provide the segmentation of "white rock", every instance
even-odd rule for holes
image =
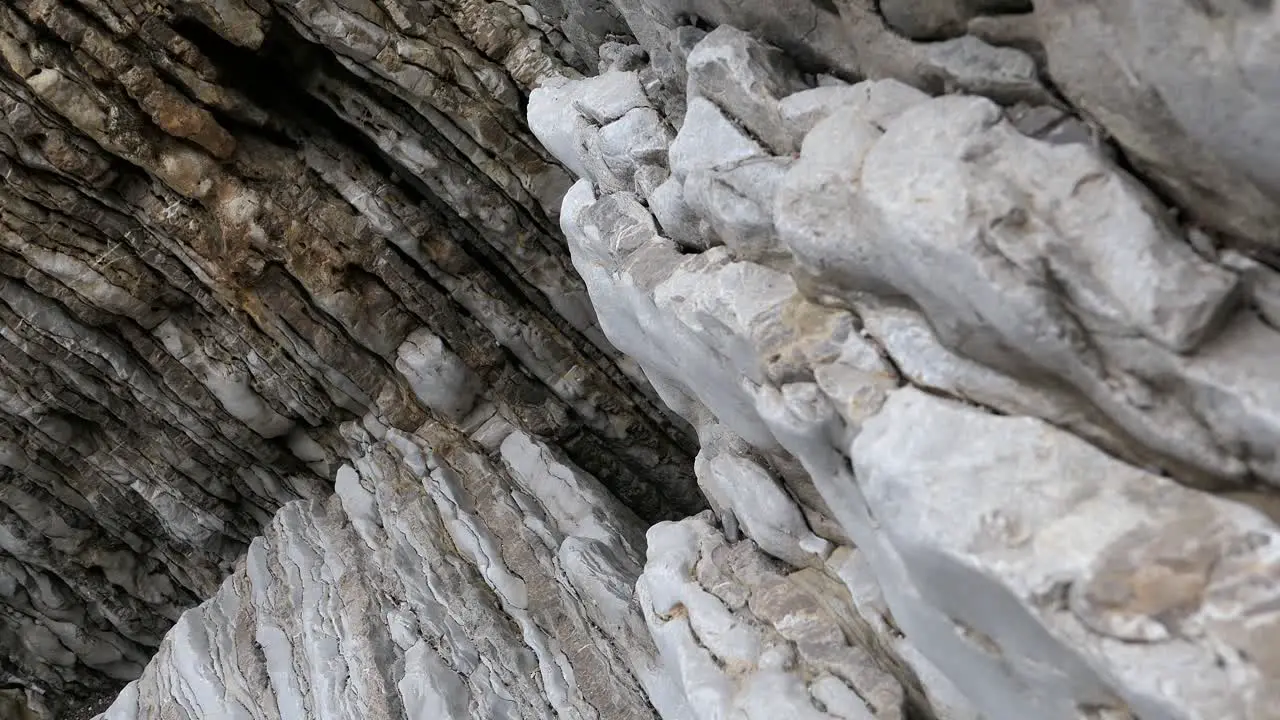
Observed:
[[[671,175],[648,196],[648,204],[665,235],[689,250],[701,251],[721,244],[709,227],[689,206],[684,198],[683,183],[675,177]]]
[[[782,717],[899,720],[902,716],[902,687],[875,666],[870,656],[847,643],[835,605],[841,601],[825,605],[806,583],[794,580],[758,553],[749,543],[731,545],[708,523],[706,514],[676,523],[660,523],[649,530],[650,554],[636,591],[667,668],[683,688],[698,720],[732,717],[760,719]],[[822,710],[814,700],[823,697],[839,700],[840,706]],[[834,674],[821,674],[830,667]]]
[[[1245,579],[1279,562],[1280,530],[1257,512],[1179,486],[1116,461],[1075,438],[1035,420],[999,417],[909,389],[896,392],[849,449],[875,520],[898,549],[923,597],[949,616],[975,653],[995,654],[1040,706],[1043,717],[1076,718],[1081,705],[1115,706],[1121,699],[1142,716],[1181,718],[1264,717],[1275,715],[1275,689],[1263,679],[1271,675],[1270,656],[1253,649],[1280,630],[1280,612],[1268,609],[1246,621],[1239,612],[1275,597],[1275,587],[1250,589]],[[913,634],[927,655],[930,638]],[[1057,677],[1043,674],[1044,662],[1057,669]],[[981,706],[992,707],[991,698],[975,698]],[[944,670],[961,658],[939,661]]]
[[[1188,351],[1213,333],[1234,304],[1235,278],[1197,258],[1156,213],[1152,198],[1086,147],[1040,143],[1016,132],[988,100],[946,96],[912,107],[890,123],[884,135],[849,107],[836,112],[812,130],[775,203],[775,224],[783,241],[807,268],[822,268],[820,278],[839,288],[910,297],[920,306],[944,345],[972,359],[1017,374],[1034,365],[1062,377],[1139,440],[1162,452],[1220,475],[1237,477],[1244,468],[1172,399],[1145,391],[1137,371],[1104,354],[1108,338],[1127,330],[1147,337],[1153,354]]]
[[[794,136],[787,131],[781,117],[778,102],[781,98],[805,87],[801,76],[782,52],[763,43],[741,30],[726,25],[717,28],[699,42],[688,56],[687,70],[691,86],[698,94],[710,100],[744,126],[777,154],[791,153],[796,148]]]
[[[602,159],[606,167],[619,177],[632,179],[641,165],[665,166],[667,161],[667,150],[675,137],[659,114],[652,108],[645,107],[633,109],[601,129],[597,140]]]
[[[839,108],[856,107],[859,116],[881,128],[912,106],[929,100],[929,96],[918,89],[892,79],[862,81],[852,85],[843,84],[817,87],[789,95],[780,101],[781,120],[794,138],[797,147],[815,126]]]
[[[744,443],[718,424],[701,427],[699,435],[701,446],[695,465],[700,487],[716,508],[724,523],[730,517],[766,552],[797,567],[820,565],[831,548],[830,543],[813,534],[796,504],[769,470],[752,457]]]
[[[674,176],[682,181],[691,172],[729,166],[747,159],[766,156],[767,152],[757,143],[739,129],[709,100],[696,96],[690,99],[684,123],[670,148],[669,163]]]
[[[481,381],[461,358],[444,345],[443,340],[425,328],[421,328],[411,333],[397,351],[396,369],[404,376],[413,392],[424,405],[446,418],[460,421],[473,408],[482,386]]]
[[[771,158],[761,158],[714,170],[703,170],[689,173],[684,184],[686,202],[712,229],[737,258],[765,263],[776,258],[790,260],[790,256],[778,240],[772,217],[772,200],[785,175],[790,160]]]
[[[576,107],[574,101],[578,90],[575,82],[561,77],[550,79],[530,93],[527,115],[530,129],[541,144],[562,164],[580,178],[589,176],[583,160],[587,151],[580,143],[584,135],[591,127],[590,123]]]
[[[612,71],[575,82],[574,96],[572,101],[575,109],[583,114],[597,126],[604,126],[622,117],[632,110],[648,106],[648,100],[641,85],[638,75],[634,72]]]

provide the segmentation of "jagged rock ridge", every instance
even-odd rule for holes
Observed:
[[[74,703],[139,674],[103,717],[1275,718],[1275,524],[1277,389],[1276,167],[1267,129],[1280,104],[1269,46],[1280,22],[1268,3],[1082,2],[596,0],[580,2],[205,2],[140,8],[115,2],[18,1],[0,11],[5,179],[2,311],[6,328],[4,529],[6,666],[28,706]]]

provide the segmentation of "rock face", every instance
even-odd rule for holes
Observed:
[[[395,429],[412,433],[430,421],[451,429],[453,442],[496,454],[504,436],[518,428],[603,480],[614,494],[647,521],[679,518],[705,507],[693,481],[694,434],[655,402],[632,364],[606,343],[552,218],[570,178],[535,142],[521,117],[521,97],[533,81],[566,67],[542,31],[485,3],[464,12],[359,5],[221,2],[180,6],[24,1],[0,7],[0,462],[0,677],[68,707],[135,680],[182,611],[213,595],[278,509],[297,499],[325,503],[340,465],[361,448],[338,428],[354,421],[374,442]]]
[[[1270,121],[1280,110],[1280,12],[1269,3],[1015,0],[530,0],[207,0],[139,5],[118,0],[14,0],[0,8],[0,712],[25,719],[99,714],[108,720],[215,718],[543,718],[1024,720],[1280,718],[1280,453],[1280,155]]]

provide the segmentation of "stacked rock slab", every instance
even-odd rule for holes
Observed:
[[[11,0],[0,9],[0,716],[83,717],[130,679],[103,718],[650,718],[1266,720],[1280,716],[1276,527],[1269,518],[1280,482],[1280,305],[1276,50],[1280,13],[1267,2],[1117,0],[417,0]]]
[[[574,149],[564,164],[589,170],[566,196],[560,220],[607,337],[639,363],[664,400],[699,428],[705,454],[739,437],[760,457],[789,455],[803,465],[807,478],[779,472],[772,494],[744,468],[730,481],[700,458],[698,480],[727,527],[747,533],[776,558],[841,579],[854,597],[880,597],[887,622],[863,621],[877,636],[863,642],[908,667],[927,695],[936,670],[950,680],[931,695],[943,699],[957,686],[972,707],[939,701],[928,709],[941,716],[978,712],[991,718],[1276,718],[1274,643],[1279,632],[1276,525],[1259,510],[1198,490],[1274,484],[1278,334],[1263,313],[1242,304],[1242,277],[1229,263],[1200,254],[1151,193],[1091,144],[1039,133],[987,98],[960,93],[936,98],[893,79],[797,89],[806,78],[748,34],[722,25],[688,52],[686,112],[664,163],[637,157],[627,169],[604,163],[599,142],[614,126],[595,122],[588,110],[636,81],[619,71],[534,91],[530,126],[551,150]],[[694,645],[664,655],[687,688],[716,687],[719,667],[742,666],[722,612],[647,591],[649,581],[693,575],[694,561],[673,559],[705,545],[691,525],[682,533],[651,530],[650,563],[639,590],[647,611],[666,621],[674,604],[686,609]],[[775,689],[773,717],[827,712],[819,675],[805,657],[790,681],[809,682],[807,694]],[[751,682],[694,709],[707,719],[750,705]],[[855,572],[844,562],[853,552],[863,560]],[[766,673],[773,658],[749,656]],[[700,652],[721,663],[687,661]]]
[[[294,503],[283,509],[211,600],[181,617],[141,679],[130,685],[101,717],[107,720],[143,718],[506,718],[625,718],[682,717],[681,698],[655,670],[655,654],[639,616],[627,606],[642,560],[644,524],[590,475],[561,459],[555,450],[517,430],[500,442],[500,466],[484,452],[460,446],[438,453],[442,438],[427,430],[411,436],[395,431],[337,474],[336,493],[326,501]]]
[[[514,427],[600,476],[625,504],[648,521],[686,516],[705,507],[693,480],[693,434],[657,405],[633,365],[605,342],[553,218],[570,177],[533,139],[522,116],[522,94],[546,73],[573,72],[562,34],[509,8],[474,2],[446,8],[223,0],[189,3],[15,1],[0,4],[0,686],[58,715],[136,679],[180,613],[213,595],[278,509],[298,499],[325,506],[339,465],[363,449],[338,428],[356,419],[373,440],[434,421],[491,454]]]

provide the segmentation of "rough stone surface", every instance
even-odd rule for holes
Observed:
[[[704,683],[707,712],[743,712],[762,659],[794,674],[758,704],[773,716],[808,716],[819,690],[791,691],[819,676],[816,666],[759,655],[732,607],[744,595],[694,570],[717,544],[747,537],[775,560],[844,584],[855,610],[846,631],[924,716],[1012,718],[1276,718],[1272,686],[1280,669],[1260,647],[1277,618],[1271,504],[1241,488],[1276,481],[1271,395],[1280,376],[1261,369],[1280,347],[1268,314],[1272,270],[1245,245],[1223,252],[1188,228],[1088,133],[1071,135],[1064,112],[1002,94],[1017,63],[966,85],[977,92],[938,97],[886,80],[827,84],[779,98],[778,117],[800,152],[781,158],[733,127],[750,128],[759,104],[711,103],[691,71],[702,50],[692,49],[686,115],[670,151],[674,191],[715,238],[674,243],[629,212],[626,232],[613,219],[616,194],[590,174],[569,191],[561,223],[606,335],[641,366],[664,401],[701,430],[698,478],[727,539],[719,541],[705,519],[653,528],[640,594],[665,597],[651,622],[660,650],[688,685]],[[746,170],[780,166],[781,182]]]
[[[1279,12],[1271,2],[1115,0],[204,0],[13,0],[0,5],[0,718],[437,718],[939,720],[1280,720],[1276,545],[1280,515],[1280,151]]]
[[[648,521],[678,518],[706,507],[696,488],[694,434],[659,405],[636,367],[605,342],[554,218],[570,176],[541,146],[523,118],[524,96],[541,79],[594,66],[594,49],[620,27],[616,12],[479,3],[271,3],[222,0],[181,5],[23,0],[0,6],[0,649],[0,679],[58,716],[75,712],[138,677],[181,612],[212,596],[279,508],[302,499],[324,508],[340,465],[363,447],[338,429],[355,419],[373,440],[438,421],[492,453],[513,428],[551,444],[570,461],[602,478],[622,502]],[[640,83],[634,82],[575,111],[596,122],[614,122],[645,101]],[[576,56],[562,33],[575,24],[585,53]],[[641,159],[666,152],[660,127],[653,152],[616,149]]]
[[[101,719],[385,717],[432,718],[655,717],[645,691],[668,716],[679,717],[680,706],[661,703],[668,681],[653,670],[656,651],[626,610],[625,599],[640,570],[643,523],[591,476],[559,459],[553,450],[516,430],[502,444],[501,457],[509,472],[464,443],[442,453],[432,452],[451,431],[426,427],[413,436],[395,431],[337,474],[336,493],[329,500],[294,503],[283,509],[211,599],[183,616],[165,640],[145,675],[126,689]]]

